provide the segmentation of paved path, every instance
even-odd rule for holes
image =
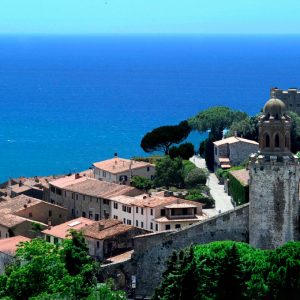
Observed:
[[[231,202],[231,198],[225,193],[224,189],[224,185],[219,184],[219,183],[218,179],[214,173],[210,173],[209,177],[207,181],[207,185],[210,189],[211,196],[215,199],[215,213],[228,211],[234,208]],[[198,167],[201,168],[206,168],[206,164],[204,159],[197,156],[193,156],[190,160],[192,162]]]

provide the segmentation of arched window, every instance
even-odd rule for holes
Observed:
[[[269,134],[266,134],[265,139],[265,147],[268,148],[270,147],[270,139]]]
[[[285,136],[285,147],[288,148],[290,147],[289,142],[289,137],[287,133]]]
[[[276,148],[280,147],[280,141],[279,136],[277,133],[275,136],[275,146]]]

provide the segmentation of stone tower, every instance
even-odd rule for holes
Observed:
[[[299,240],[299,188],[300,168],[297,157],[293,155],[290,150],[290,144],[291,136],[290,132],[291,124],[291,119],[286,113],[286,108],[284,103],[278,99],[272,98],[264,106],[263,113],[259,121],[259,152],[251,155],[249,165],[250,177],[249,232],[250,244],[255,247],[265,249],[272,249],[282,245],[290,240]]]

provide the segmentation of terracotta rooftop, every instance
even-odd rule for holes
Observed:
[[[143,207],[148,207],[153,208],[157,206],[166,205],[173,203],[178,201],[179,198],[173,197],[160,197],[156,196],[150,197],[145,195],[142,195],[134,197],[122,196],[109,198],[112,200],[123,204],[136,206]]]
[[[96,221],[81,217],[80,218],[74,219],[56,226],[54,226],[50,229],[47,229],[43,231],[41,231],[45,234],[57,237],[63,239],[68,235],[70,229],[72,229],[79,230],[88,225],[94,224],[92,223]]]
[[[100,220],[102,221],[97,221],[90,225],[82,229],[84,236],[85,236],[100,240],[106,239],[120,234],[128,231],[133,229],[134,227],[130,225],[123,224],[121,221],[115,220]]]
[[[216,140],[213,144],[217,146],[219,146],[225,144],[231,144],[239,142],[241,142],[257,145],[259,144],[255,141],[238,137],[233,136],[231,137],[230,137],[217,141]]]
[[[67,236],[70,229],[81,230],[85,236],[100,240],[108,238],[125,232],[130,230],[134,228],[133,226],[127,225],[118,220],[109,219],[107,220],[94,221],[86,218],[81,217],[53,227],[49,229],[42,231],[45,234],[64,239]]]
[[[12,214],[3,212],[4,211],[0,211],[1,216],[0,221],[0,225],[5,226],[3,227],[11,228],[17,225],[27,221],[28,220],[22,217],[16,216]]]
[[[73,175],[67,176],[54,180],[50,182],[51,184],[52,185],[58,188],[60,188],[62,189],[68,186],[82,182],[83,182],[89,179],[88,178],[84,176],[79,176],[77,179],[77,177],[74,173]]]
[[[121,185],[104,181],[102,181],[94,179],[87,179],[86,177],[86,180],[66,186],[65,189],[78,193],[79,193],[96,197],[107,198],[108,198],[129,193],[135,191],[139,192],[136,188],[129,186],[125,185]]]
[[[144,162],[131,160],[117,157],[110,159],[99,162],[93,163],[93,167],[94,166],[99,169],[106,171],[110,173],[117,174],[128,171],[128,170],[132,169],[145,168],[143,167],[155,166],[151,164],[146,162]]]
[[[29,207],[40,204],[43,204],[47,206],[53,206],[57,207],[57,205],[46,202],[32,197],[21,194],[21,195],[18,196],[13,198],[7,198],[7,200],[3,201],[0,202],[0,213],[3,214],[7,214],[11,213],[12,214],[22,210]],[[58,206],[62,209],[65,209],[60,206]]]
[[[21,242],[25,242],[30,241],[30,239],[23,236],[17,236],[9,238],[5,239],[0,239],[0,252],[13,256],[15,255],[17,248],[18,244]]]
[[[185,222],[197,222],[202,221],[208,218],[207,215],[203,214],[204,215],[195,215],[195,217],[187,218],[182,218],[178,217],[177,219],[170,219],[166,217],[161,217],[154,220],[158,223],[172,223],[179,222],[180,223]]]
[[[233,176],[240,182],[241,182],[241,184],[245,186],[249,185],[249,181],[250,177],[249,174],[249,170],[243,169],[239,170],[235,170],[228,172]]]

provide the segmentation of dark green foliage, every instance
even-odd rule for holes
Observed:
[[[154,185],[153,181],[145,177],[139,176],[134,176],[132,179],[132,186],[133,186],[139,189],[147,191],[148,190],[154,187]]]
[[[199,114],[194,117],[190,118],[188,121],[193,130],[197,130],[201,132],[205,132],[212,129],[213,126],[216,132],[221,135],[223,130],[230,127],[232,123],[245,119],[247,116],[247,114],[243,112],[233,110],[227,107],[218,106],[220,107],[212,107],[199,113]]]
[[[187,201],[188,200],[199,202],[205,204],[205,208],[212,208],[215,206],[215,202],[213,198],[205,192],[204,193],[202,186],[201,189],[197,188],[188,190],[188,195],[184,197]]]
[[[170,153],[169,152],[170,146],[174,144],[178,144],[185,140],[188,136],[191,130],[190,126],[189,126],[187,121],[183,121],[177,125],[171,126],[162,126],[157,128],[146,134],[143,138],[141,142],[141,146],[145,152],[162,151],[166,154]]]
[[[194,155],[195,152],[194,147],[192,143],[186,143],[182,144],[178,147],[179,155],[182,159],[187,160]]]
[[[158,161],[156,165],[155,176],[155,177],[154,181],[156,186],[164,186],[168,188],[171,186],[181,187],[182,186],[184,181],[183,172],[183,166],[182,159],[180,158],[171,159],[169,156],[165,156],[165,157]]]
[[[265,251],[252,248],[247,244],[228,241],[195,246],[193,250],[188,249],[183,252],[183,257],[177,254],[173,254],[170,260],[167,264],[167,269],[164,273],[162,283],[156,290],[154,300],[162,299],[167,300],[176,299],[180,300],[187,299],[217,299],[254,299],[295,300],[299,298],[300,288],[300,280],[299,276],[300,268],[300,242],[291,242],[273,251]]]
[[[169,150],[169,154],[170,158],[174,159],[175,158],[181,156],[179,155],[179,151],[178,147],[174,146],[172,146]]]
[[[290,116],[292,121],[291,124],[291,151],[294,153],[298,153],[296,152],[300,151],[300,118],[298,114],[294,112],[288,112],[289,116]]]
[[[241,205],[249,202],[249,185],[245,186],[239,181],[229,173],[228,172],[229,184],[229,191],[233,199],[237,205]]]
[[[214,146],[213,142],[220,140],[222,137],[223,136],[222,131],[217,130],[215,126],[212,126],[212,127],[207,140],[206,142],[206,146],[204,154],[205,159],[208,170],[213,171],[214,169]]]
[[[184,179],[185,185],[188,188],[194,188],[198,185],[205,185],[209,174],[208,173],[206,170],[207,169],[194,168],[194,169],[187,173],[187,174]]]
[[[251,117],[247,116],[245,119],[233,122],[227,135],[228,136],[233,136],[237,133],[237,136],[241,136],[244,138],[252,140],[258,141],[258,121],[261,114],[259,114],[259,115]]]

